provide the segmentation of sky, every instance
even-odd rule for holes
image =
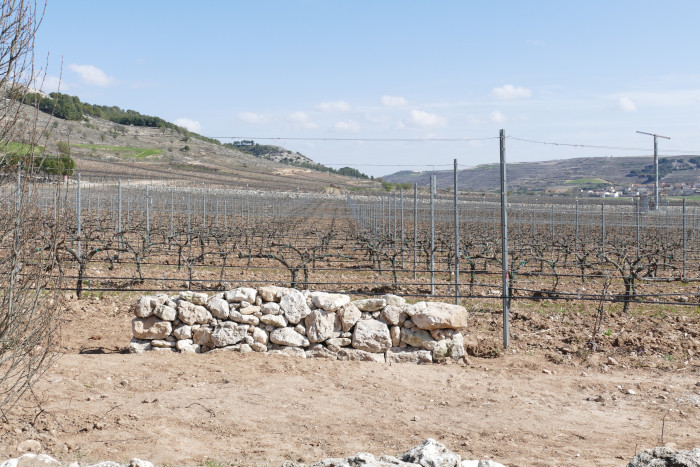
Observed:
[[[464,167],[499,161],[499,129],[505,129],[508,162],[532,161],[593,156],[652,155],[653,139],[635,131],[655,133],[672,138],[659,140],[660,155],[700,154],[700,2],[690,0],[661,2],[641,0],[475,1],[356,0],[144,1],[49,0],[35,45],[36,63],[45,73],[42,89],[49,92],[59,89],[92,104],[113,105],[160,117],[225,142],[242,139],[283,146],[332,167],[351,166],[376,177],[402,170],[426,170],[450,167],[455,159]]]

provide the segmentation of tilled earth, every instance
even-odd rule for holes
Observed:
[[[492,301],[474,302],[473,323],[464,335],[470,357],[463,363],[423,365],[347,362],[256,354],[220,353],[199,355],[149,352],[138,356],[125,353],[130,337],[130,306],[137,296],[124,294],[67,301],[61,356],[0,427],[0,460],[18,455],[17,445],[29,439],[40,441],[43,451],[66,462],[127,461],[135,456],[162,465],[281,465],[286,459],[308,463],[329,457],[345,457],[360,451],[395,455],[431,437],[468,459],[493,459],[509,466],[624,466],[639,450],[669,443],[682,450],[700,446],[700,314],[697,307],[634,309],[627,314],[605,312],[594,343],[592,335],[597,315],[594,305],[518,301],[512,311],[510,348],[502,350],[501,315]]]

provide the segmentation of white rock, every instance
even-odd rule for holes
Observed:
[[[432,355],[430,351],[411,348],[401,348],[393,347],[387,351],[385,355],[387,363],[411,363],[415,364],[432,363]]]
[[[156,303],[153,296],[146,295],[140,297],[137,301],[133,308],[133,310],[136,316],[141,318],[145,318],[149,317],[152,313]]]
[[[381,363],[385,363],[385,353],[377,353],[367,352],[363,350],[356,349],[350,348],[341,348],[338,353],[338,360],[351,361],[369,361]]]
[[[252,350],[256,352],[267,352],[267,346],[259,342],[254,342],[251,346]]]
[[[180,350],[181,353],[201,353],[201,346],[193,343],[189,345],[183,346]]]
[[[391,294],[387,294],[382,296],[378,298],[383,298],[386,302],[387,307],[388,306],[396,306],[403,307],[406,303],[406,299],[402,297],[395,295]]]
[[[232,302],[240,302],[245,301],[251,303],[255,302],[255,299],[257,295],[257,290],[253,288],[245,287],[241,287],[226,292],[225,296],[227,301]]]
[[[260,344],[267,345],[269,338],[268,333],[261,329],[255,326],[252,330],[252,336],[255,342],[262,343]]]
[[[246,338],[247,330],[229,322],[215,327],[211,334],[211,341],[214,347],[220,348],[237,344]]]
[[[132,332],[134,337],[138,339],[165,339],[172,331],[172,323],[169,321],[162,320],[154,316],[152,316],[145,318],[137,318],[132,321]]]
[[[382,298],[365,298],[361,300],[355,300],[351,303],[354,305],[361,311],[370,311],[368,312],[378,311],[382,310],[386,305],[386,301]]]
[[[172,336],[179,340],[186,339],[192,339],[192,327],[188,325],[182,325],[172,330]]]
[[[397,347],[400,345],[401,339],[401,328],[398,326],[391,326],[390,329],[390,334],[392,343],[392,347]]]
[[[326,340],[326,344],[330,346],[342,347],[346,347],[351,345],[351,339],[349,338],[333,338]]]
[[[0,464],[0,467],[52,467],[61,467],[61,462],[46,454],[25,453],[18,458],[10,459]]]
[[[360,320],[362,313],[354,304],[350,303],[339,309],[337,313],[341,323],[342,331],[346,332],[350,331],[355,324]]]
[[[466,328],[468,323],[468,311],[463,306],[451,304],[435,302],[419,302],[414,305],[411,305],[406,308],[407,313],[418,328],[428,330],[447,328],[456,329]]]
[[[461,333],[457,333],[453,335],[451,340],[452,342],[449,349],[449,355],[454,359],[459,359],[465,356],[466,354],[464,346],[463,337]]]
[[[150,340],[143,340],[134,338],[130,340],[129,349],[130,353],[140,354],[150,350],[152,348]]]
[[[398,456],[401,461],[414,463],[422,466],[449,467],[460,467],[461,461],[461,456],[450,451],[443,445],[433,439],[428,439],[421,444]]]
[[[449,339],[453,338],[454,335],[459,334],[459,331],[452,329],[435,329],[430,331],[430,335],[436,340],[440,340]]]
[[[277,352],[279,352],[283,355],[290,356],[298,358],[306,358],[306,354],[304,349],[297,347],[286,347],[281,349]]]
[[[310,347],[306,352],[306,358],[324,358],[335,359],[337,358],[337,354],[326,348],[321,344],[317,344]]]
[[[294,289],[287,289],[287,292],[282,297],[280,301],[280,307],[284,314],[284,316],[288,322],[296,325],[303,319],[311,313],[311,312],[302,293]]]
[[[208,301],[208,295],[205,293],[199,292],[185,291],[180,293],[180,299],[191,303],[195,305],[204,306]]]
[[[336,294],[321,292],[312,292],[310,296],[312,303],[317,307],[331,312],[338,311],[342,307],[349,303],[350,303],[350,296],[343,294]]]
[[[352,341],[352,346],[357,349],[375,353],[385,352],[391,347],[392,343],[390,332],[387,325],[377,320],[361,320],[355,326]]]
[[[151,343],[152,347],[157,348],[173,348],[177,345],[176,344],[177,341],[172,341],[155,339],[151,341]]]
[[[381,312],[380,319],[389,325],[394,326],[402,324],[403,320],[405,320],[406,315],[402,307],[393,305],[387,305]]]
[[[450,350],[452,343],[452,339],[445,339],[440,341],[436,341],[435,347],[432,350],[432,355],[433,361],[440,361],[450,356]]]
[[[264,315],[260,317],[260,321],[265,324],[275,326],[280,328],[286,327],[288,323],[286,318],[282,315]]]
[[[193,345],[194,343],[192,339],[182,339],[177,341],[176,346],[177,350],[181,351],[185,348]]]
[[[132,458],[134,459],[131,459],[128,465],[128,467],[154,467],[154,464],[148,461],[143,460],[136,458]]]
[[[335,332],[339,331],[341,326],[340,321],[336,313],[323,310],[324,309],[318,309],[313,311],[305,318],[306,334],[310,342],[314,343],[318,342],[322,342],[333,337]]]
[[[279,304],[275,302],[269,302],[261,305],[260,308],[261,313],[265,314],[278,315],[282,314],[282,312]]]
[[[405,343],[405,344],[415,348],[419,348],[429,350],[433,350],[437,344],[428,331],[415,329],[413,331],[402,327],[401,332],[401,343]]]
[[[183,323],[188,325],[199,324],[206,324],[211,322],[213,318],[211,314],[204,306],[196,305],[186,301],[180,300],[178,304],[178,317]]]
[[[261,312],[261,307],[259,306],[249,305],[245,307],[241,306],[239,310],[239,312],[243,315],[250,315]]]
[[[230,310],[229,302],[222,298],[216,297],[212,297],[209,301],[207,305],[208,309],[215,318],[222,319],[228,319]]]
[[[211,347],[212,343],[211,339],[212,329],[208,326],[202,326],[193,330],[193,342],[198,345],[203,346],[207,346]]]
[[[279,302],[283,293],[288,289],[284,289],[286,288],[275,286],[264,286],[259,288],[259,293],[263,300],[267,302]]]
[[[360,311],[367,312],[373,312],[382,310],[386,305],[386,300],[382,298],[370,298],[364,299],[356,300],[352,302]]]
[[[171,307],[164,304],[156,306],[153,312],[154,315],[164,320],[169,321],[174,321],[177,317],[177,310]]]
[[[260,322],[259,318],[253,315],[241,315],[236,321],[240,323],[248,325],[257,326]]]
[[[304,347],[309,346],[310,342],[307,338],[292,329],[287,327],[286,327],[276,329],[270,333],[270,341],[275,344],[294,347]]]

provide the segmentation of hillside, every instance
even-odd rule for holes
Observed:
[[[76,164],[76,173],[81,173],[85,180],[121,179],[158,181],[183,184],[197,183],[220,187],[281,190],[286,191],[339,191],[360,186],[379,186],[375,183],[308,168],[314,162],[302,156],[296,158],[306,163],[306,168],[277,162],[274,157],[256,156],[206,138],[200,138],[173,125],[156,127],[125,125],[94,116],[81,120],[70,120],[53,117],[28,105],[24,105],[19,125],[25,139],[29,138],[35,117],[40,138],[38,143],[49,154],[54,155],[69,152]],[[279,152],[283,154],[290,151],[280,148]]]
[[[624,186],[634,184],[653,184],[653,157],[591,157],[539,162],[507,163],[507,180],[509,189],[515,192],[566,192],[578,188],[594,188],[598,186]],[[660,182],[665,183],[700,183],[700,169],[693,156],[675,156],[673,157],[660,157]],[[459,171],[459,189],[467,191],[496,191],[500,189],[499,163],[473,167]],[[432,172],[401,171],[382,177],[384,181],[395,183],[417,183],[421,186],[429,186],[429,177]],[[453,175],[451,171],[436,171],[438,186],[442,188],[451,187],[453,183]]]

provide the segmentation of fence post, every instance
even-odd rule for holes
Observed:
[[[501,195],[501,227],[502,249],[502,294],[503,300],[503,344],[504,348],[508,348],[509,344],[509,312],[510,292],[508,282],[508,236],[507,201],[506,161],[505,150],[505,132],[501,128],[499,137],[500,145],[500,173]]]
[[[417,189],[417,183],[414,183],[414,228],[413,227],[414,233],[413,252],[414,280],[417,279],[417,248],[418,226],[418,212]]]
[[[121,179],[119,179],[118,184],[118,205],[117,210],[118,208],[117,221],[117,230],[119,237],[117,258],[118,260],[121,258],[122,240],[123,242],[122,233],[122,190]]]
[[[578,253],[578,248],[579,226],[579,204],[578,199],[576,199],[575,206],[575,242],[574,249],[575,253]]]
[[[206,227],[207,227],[206,223],[207,211],[207,197],[205,192],[203,195],[203,220],[202,227],[206,232]]]
[[[686,198],[683,198],[682,211],[682,216],[683,216],[682,220],[683,236],[683,255],[682,276],[682,280],[685,281],[686,273],[687,240],[686,219]]]
[[[403,188],[400,188],[400,197],[401,219],[401,268],[404,269],[404,247],[405,243],[404,222],[404,199]]]
[[[187,229],[188,241],[190,237],[191,227],[191,195],[192,194],[188,193],[187,200]]]
[[[435,201],[435,188],[436,183],[435,174],[431,174],[430,193],[430,273],[431,295],[435,294],[434,265],[434,241]]]
[[[174,190],[175,189],[171,188],[171,196],[170,217],[170,228],[169,249],[171,248],[172,242],[174,238]]]
[[[604,200],[601,204],[601,254],[604,254],[605,250],[606,225],[605,222],[605,205]]]
[[[393,238],[394,248],[396,248],[397,232],[397,200],[396,193],[394,192],[392,193],[393,197]]]
[[[457,159],[454,159],[454,186],[453,190],[454,194],[454,237],[455,245],[454,243],[455,253],[454,259],[455,269],[455,304],[459,306],[460,300],[460,293],[459,289],[460,281],[460,269],[459,258],[460,254],[459,241],[459,226],[458,203],[458,166]]]
[[[149,187],[150,186],[146,185],[145,199],[146,205],[146,244],[150,243],[150,202]]]
[[[635,216],[636,228],[636,242],[637,258],[639,258],[640,252],[640,205],[639,200],[635,198],[636,218]]]
[[[77,254],[79,261],[81,258],[81,242],[80,238],[82,233],[81,222],[81,175],[79,172],[78,177],[76,200],[76,210],[77,232],[77,238],[78,236],[77,245]]]

